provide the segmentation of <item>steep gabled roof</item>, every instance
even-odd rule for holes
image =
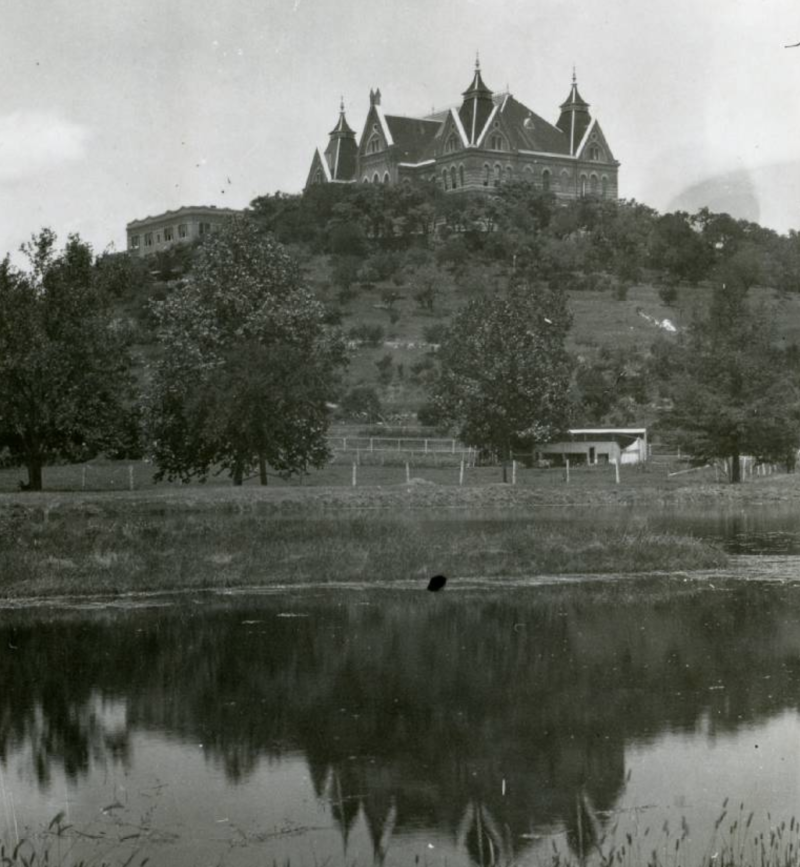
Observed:
[[[385,120],[396,148],[397,161],[413,163],[419,162],[425,158],[436,135],[442,126],[440,121],[426,119],[386,115]]]
[[[568,137],[559,129],[545,120],[509,94],[501,96],[501,101],[497,112],[504,122],[504,127],[511,139],[512,149],[569,155],[570,150]]]

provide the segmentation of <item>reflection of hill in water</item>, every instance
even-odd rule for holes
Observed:
[[[261,600],[210,611],[194,607],[41,623],[26,614],[0,630],[0,646],[14,648],[0,657],[0,759],[24,744],[32,747],[37,778],[46,785],[50,763],[62,764],[69,776],[85,774],[93,761],[129,760],[128,733],[141,727],[204,744],[210,759],[221,764],[232,782],[244,778],[261,758],[299,749],[305,754],[317,794],[328,799],[345,834],[362,811],[376,845],[388,830],[445,829],[480,861],[483,845],[496,849],[539,827],[566,824],[574,839],[591,834],[591,813],[612,809],[624,786],[626,744],[653,739],[666,730],[692,729],[707,717],[711,736],[797,706],[800,695],[800,603],[784,589],[742,586],[723,592],[696,592],[671,598],[629,583],[616,588],[547,590],[496,597],[381,594],[335,604],[311,600],[294,603],[293,611],[306,617],[278,617],[278,602]]]

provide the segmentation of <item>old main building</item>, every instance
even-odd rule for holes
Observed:
[[[421,118],[384,114],[380,90],[370,92],[370,107],[359,141],[346,121],[343,103],[336,127],[331,131],[327,149],[315,151],[306,186],[318,183],[375,183],[434,182],[446,191],[487,191],[504,181],[525,180],[563,200],[589,195],[613,199],[618,197],[618,164],[597,120],[591,117],[588,104],[580,97],[574,73],[571,88],[555,126],[536,114],[508,93],[493,93],[482,81],[480,66],[477,60],[474,75],[460,105]]]

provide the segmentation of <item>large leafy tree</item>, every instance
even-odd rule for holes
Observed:
[[[42,468],[53,459],[82,459],[101,450],[114,451],[120,447],[129,413],[125,408],[130,394],[129,364],[124,327],[114,319],[89,246],[71,234],[63,250],[58,250],[56,234],[45,228],[22,249],[27,259],[27,268],[15,269],[7,256],[0,264],[0,449],[6,448],[12,459],[28,468],[28,490],[42,490]]]
[[[448,422],[463,442],[497,455],[503,463],[503,476],[506,481],[506,466],[514,449],[529,449],[536,443],[546,442],[564,431],[568,422],[570,363],[563,343],[572,321],[562,294],[544,284],[516,280],[506,293],[476,299],[468,304],[454,319],[440,350],[441,374],[433,388],[432,403],[438,418]]]
[[[285,477],[326,462],[327,403],[335,393],[337,374],[345,359],[342,341],[324,325],[324,310],[302,283],[300,269],[284,247],[250,218],[232,219],[206,241],[198,252],[189,277],[156,307],[163,354],[156,367],[148,400],[147,417],[152,450],[158,467],[157,478],[205,478],[211,471],[228,470],[237,485],[253,467],[258,467],[262,483],[267,484],[267,466]]]
[[[707,314],[693,323],[688,333],[669,349],[656,354],[658,371],[666,384],[669,406],[661,413],[660,426],[676,445],[699,460],[730,459],[730,481],[740,482],[740,456],[749,455],[765,461],[781,461],[793,465],[795,452],[800,444],[800,395],[785,352],[779,348],[774,327],[763,311],[748,305],[746,280],[716,288]]]

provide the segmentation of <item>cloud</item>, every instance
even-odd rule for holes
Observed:
[[[58,166],[66,162],[80,160],[86,155],[86,145],[89,138],[89,128],[64,119],[54,113],[31,111],[19,111],[0,116],[0,181],[21,179]]]

